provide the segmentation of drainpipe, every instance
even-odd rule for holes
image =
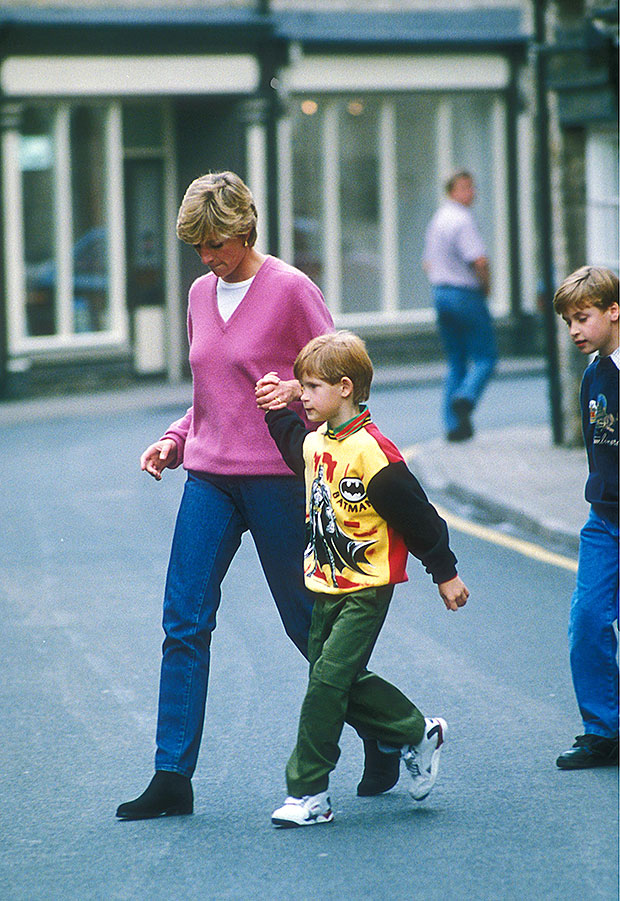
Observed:
[[[0,279],[0,398],[7,397],[8,391],[8,308],[10,301],[7,291],[8,287],[3,275]],[[19,122],[20,112],[20,106],[7,102],[4,98],[0,98],[0,175],[3,170],[4,161],[2,157],[4,150],[4,135],[6,131],[13,131]],[[5,204],[4,181],[0,177],[0,273],[6,273],[4,221],[5,221]]]
[[[268,219],[267,228],[268,250],[273,256],[279,253],[279,209],[278,130],[278,120],[281,112],[276,78],[279,59],[279,52],[274,40],[272,27],[271,33],[261,44],[259,49],[260,79],[258,94],[264,105],[266,120],[266,180]],[[257,12],[264,18],[265,22],[270,22],[271,13],[270,0],[257,0]]]
[[[564,437],[564,424],[557,338],[557,317],[553,308],[554,282],[550,172],[549,133],[549,110],[547,92],[547,53],[545,17],[548,5],[547,0],[533,0],[535,31],[531,52],[533,62],[536,102],[536,187],[538,234],[540,257],[541,294],[543,301],[548,388],[553,444],[562,445]]]
[[[518,75],[517,64],[513,56],[510,62],[510,78],[507,94],[508,114],[506,118],[507,176],[509,202],[508,206],[509,226],[509,259],[511,288],[510,307],[512,320],[517,323],[522,320],[522,298],[521,259],[519,202],[520,198],[517,122],[519,107]]]

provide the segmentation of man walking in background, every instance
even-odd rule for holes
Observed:
[[[427,229],[423,264],[432,286],[440,336],[448,360],[448,370],[444,390],[444,415],[447,441],[464,441],[473,436],[471,415],[495,367],[497,354],[493,325],[486,301],[490,284],[489,265],[485,246],[470,208],[475,200],[475,188],[472,175],[463,169],[450,176],[445,186],[447,198],[433,217]]]

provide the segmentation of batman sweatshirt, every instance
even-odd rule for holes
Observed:
[[[309,431],[298,415],[290,410],[269,411],[265,417],[271,435],[291,470],[305,479],[307,543],[304,560],[305,584],[313,592],[339,594],[406,581],[406,563],[409,552],[418,558],[437,584],[456,577],[456,559],[449,546],[447,525],[434,508],[417,480],[407,467],[397,447],[379,431],[365,407],[357,417],[332,432],[325,423],[315,431]]]

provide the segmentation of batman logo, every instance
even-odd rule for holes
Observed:
[[[342,478],[339,484],[339,491],[344,500],[350,503],[359,503],[365,498],[366,492],[362,480],[357,478]]]

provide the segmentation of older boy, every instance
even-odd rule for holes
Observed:
[[[577,737],[574,746],[557,757],[557,766],[565,770],[618,765],[618,687],[617,640],[613,623],[618,621],[618,450],[619,442],[618,415],[618,371],[620,367],[619,332],[618,277],[607,269],[584,266],[568,277],[555,294],[554,307],[569,327],[572,340],[583,354],[598,353],[583,375],[580,397],[583,430],[589,469],[584,495],[591,505],[589,518],[581,531],[577,581],[571,604],[569,632],[571,670],[576,697],[583,723],[584,734]]]
[[[305,476],[308,543],[304,563],[305,583],[316,595],[309,639],[310,681],[301,710],[297,743],[285,770],[289,797],[272,815],[272,824],[285,827],[311,825],[334,820],[327,789],[329,776],[340,754],[338,744],[345,718],[361,733],[376,739],[382,748],[401,755],[411,776],[410,794],[417,801],[426,797],[436,781],[440,751],[448,729],[443,718],[426,718],[399,690],[366,668],[388,610],[394,584],[407,580],[405,569],[408,550],[420,559],[432,577],[448,610],[456,610],[467,602],[468,590],[457,574],[446,526],[405,464],[396,447],[379,432],[362,402],[368,397],[373,370],[362,340],[347,331],[313,338],[298,355],[293,372],[303,388],[301,398],[308,420],[323,423],[316,431],[308,431],[299,416],[276,403],[266,415],[267,425],[285,461],[295,473]]]

